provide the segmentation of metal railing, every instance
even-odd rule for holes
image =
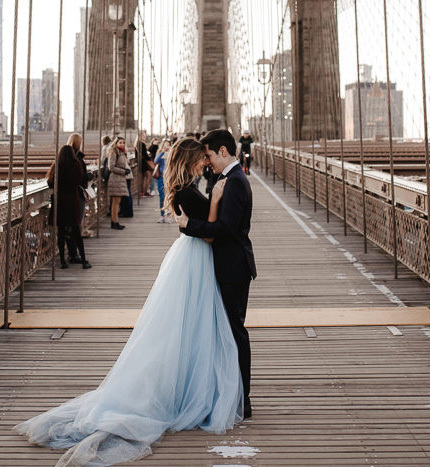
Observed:
[[[52,190],[48,187],[46,179],[27,185],[27,221],[25,235],[25,252],[21,251],[21,237],[23,186],[12,188],[12,218],[10,268],[9,276],[10,292],[20,286],[21,268],[21,257],[24,253],[24,275],[25,281],[39,269],[46,265],[52,258],[52,228],[49,224],[48,219],[50,207],[50,197]],[[97,206],[97,197],[87,201],[84,217],[82,223],[82,230],[83,236],[91,235],[96,226],[98,217],[106,216],[109,206],[109,198],[107,192],[107,183],[101,182],[100,202]],[[0,194],[0,300],[3,300],[5,292],[5,251],[8,193],[5,191]],[[138,175],[137,165],[132,158],[131,165],[134,177],[132,181],[131,190],[134,196],[137,192]],[[91,183],[97,193],[97,170],[93,170],[95,178]]]
[[[341,161],[320,156],[302,151],[298,154],[292,150],[268,145],[268,158],[264,153],[264,148],[256,144],[256,164],[265,170],[267,161],[267,172],[275,174],[277,178],[282,180],[285,173],[285,181],[295,188],[299,184],[301,192],[321,205],[343,220],[345,203],[346,222],[351,228],[363,234],[362,183],[361,166],[344,162],[345,195],[343,195],[342,172]],[[427,222],[427,188],[425,183],[407,180],[394,176],[394,185],[396,202],[395,213],[397,248],[397,259],[408,268],[430,283],[430,249]],[[367,238],[377,245],[390,255],[394,255],[393,220],[393,212],[391,202],[391,175],[365,167],[364,175],[367,233]]]

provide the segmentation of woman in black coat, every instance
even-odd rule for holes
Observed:
[[[82,170],[82,177],[79,186],[78,192],[79,196],[80,218],[80,225],[84,217],[85,211],[86,199],[85,201],[84,191],[88,186],[88,182],[93,179],[93,174],[87,171],[87,166],[84,160],[85,154],[81,151],[82,143],[82,136],[77,133],[73,133],[68,137],[67,145],[72,147]],[[77,255],[77,246],[72,241],[68,244],[69,250],[69,262],[74,264],[83,262],[81,258]]]
[[[64,269],[68,267],[65,258],[65,246],[66,238],[70,239],[70,244],[68,241],[68,248],[72,244],[76,245],[81,256],[83,269],[87,269],[91,268],[91,264],[85,259],[85,253],[83,241],[80,230],[81,217],[80,212],[80,205],[79,188],[83,175],[83,171],[72,147],[67,144],[61,148],[58,158],[58,194],[57,211],[58,245],[61,264],[61,268]],[[53,164],[48,173],[48,184],[52,189],[54,186],[55,164]],[[52,203],[49,218],[49,223],[53,226],[54,203]]]

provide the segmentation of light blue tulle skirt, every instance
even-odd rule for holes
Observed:
[[[160,439],[165,431],[177,431],[197,428],[221,434],[243,418],[243,391],[236,346],[215,278],[211,246],[202,240],[182,235],[175,242],[165,257],[156,280],[130,337],[114,366],[98,388],[18,425],[14,429],[34,443],[56,449],[68,449],[56,466],[106,466],[141,458],[151,453],[151,444]]]

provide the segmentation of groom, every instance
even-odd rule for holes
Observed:
[[[244,418],[250,418],[252,414],[251,404],[249,400],[251,356],[248,332],[244,326],[251,278],[256,279],[256,269],[252,247],[249,237],[250,223],[252,211],[252,193],[250,185],[235,156],[236,152],[236,143],[230,131],[220,129],[211,131],[199,141],[205,146],[206,156],[215,174],[220,174],[219,179],[227,178],[223,195],[218,207],[218,219],[214,222],[209,222],[196,219],[190,219],[183,213],[179,216],[175,216],[182,232],[191,236],[203,238],[213,238],[214,267],[216,276],[235,340],[237,344],[244,391]]]

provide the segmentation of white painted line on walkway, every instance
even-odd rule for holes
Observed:
[[[325,230],[325,228],[315,221],[311,221],[311,223],[316,229],[320,231],[329,242],[336,246],[339,252],[343,253],[348,260],[378,291],[387,297],[390,302],[400,307],[405,307],[406,305],[386,286],[377,282],[376,282],[374,274],[368,271],[364,265],[357,260],[354,255],[344,248],[341,245],[336,239]]]
[[[276,199],[278,202],[290,215],[308,235],[313,239],[317,239],[317,236],[305,223],[297,214],[294,209],[287,205],[275,192],[252,170],[251,175],[256,178],[265,189],[270,193],[272,197]]]
[[[390,302],[400,307],[405,307],[406,305],[386,286],[375,281],[375,276],[367,270],[365,266],[356,259],[353,254],[341,246],[341,244],[331,235],[316,221],[310,221],[313,226],[333,245],[337,248],[339,252],[343,253],[348,260],[379,292],[386,296]],[[251,173],[281,205],[305,231],[313,239],[318,239],[317,235],[311,230],[299,216],[311,219],[311,217],[300,211],[293,210],[253,171]]]

